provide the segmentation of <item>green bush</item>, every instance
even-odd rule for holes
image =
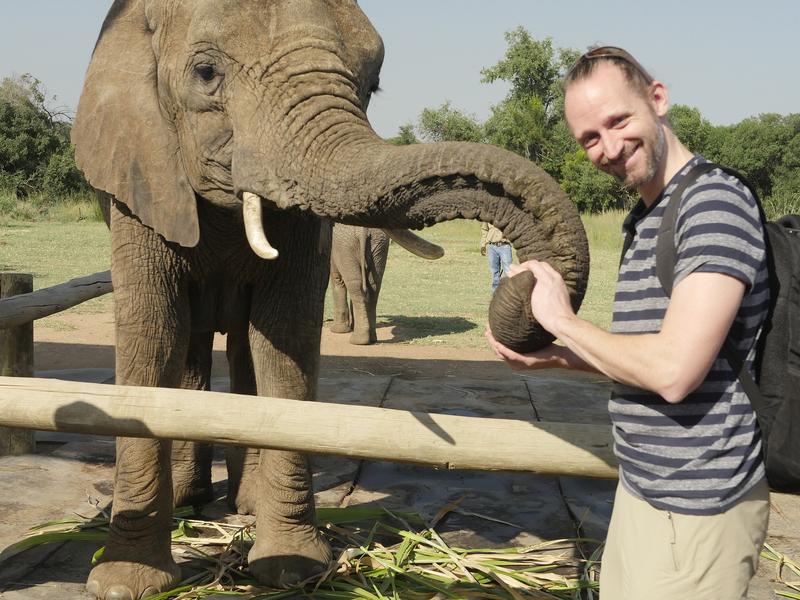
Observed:
[[[0,81],[0,188],[12,193],[18,197],[44,195],[44,199],[32,200],[34,206],[58,202],[73,194],[88,192],[89,186],[75,165],[73,150],[70,143],[71,125],[65,113],[47,106],[47,98],[41,87],[41,82],[29,74],[14,78],[6,78]]]

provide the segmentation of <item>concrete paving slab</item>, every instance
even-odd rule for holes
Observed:
[[[556,479],[520,473],[461,471],[445,471],[395,463],[366,461],[356,486],[348,501],[352,504],[379,504],[396,509],[412,507],[428,521],[446,505],[458,501],[458,508],[440,528],[449,543],[471,547],[498,547],[534,544],[544,540],[576,537],[576,529],[560,496]],[[395,378],[388,391],[384,407],[458,415],[535,420],[535,415],[525,383],[512,378],[502,381],[460,378],[456,380]]]

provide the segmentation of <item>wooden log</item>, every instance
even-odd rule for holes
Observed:
[[[3,329],[0,324],[0,375],[11,377],[33,377],[33,322],[24,322],[13,327]],[[35,452],[34,432],[26,429],[12,429],[0,427],[0,456],[9,455],[15,456]],[[33,288],[33,278],[32,274],[8,273],[0,273],[0,298],[8,298],[31,292]]]
[[[411,463],[447,469],[503,470],[609,478],[618,476],[609,426],[469,417],[327,403],[172,389],[104,385],[41,379],[0,378],[0,425],[58,431],[138,437],[153,437],[212,442]]]
[[[105,271],[74,279],[61,284],[33,292],[29,290],[14,297],[0,300],[0,329],[13,327],[36,320],[67,309],[93,298],[109,293],[113,290],[110,271]]]

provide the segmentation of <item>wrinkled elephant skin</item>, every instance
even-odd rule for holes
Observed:
[[[380,39],[354,0],[115,0],[104,23],[88,69],[72,135],[78,164],[90,182],[110,203],[118,384],[208,389],[210,343],[215,331],[228,332],[232,391],[312,401],[316,396],[324,296],[329,273],[332,221],[369,227],[416,229],[453,218],[479,219],[501,226],[523,259],[537,257],[550,261],[563,274],[576,299],[582,297],[588,275],[588,250],[578,213],[554,181],[530,162],[497,148],[475,144],[422,144],[404,147],[390,146],[375,134],[364,114],[371,94],[376,89],[384,50]],[[117,463],[111,524],[104,556],[88,577],[87,590],[103,600],[135,599],[173,587],[180,575],[169,550],[173,494],[179,502],[202,502],[208,498],[209,474],[192,461],[207,461],[208,450],[162,440],[120,438],[117,443]],[[327,568],[332,552],[316,528],[309,459],[302,453],[272,450],[231,459],[242,477],[234,483],[236,509],[257,514],[257,540],[248,556],[252,573],[263,583],[287,587]],[[174,453],[176,468],[174,480],[169,463]]]

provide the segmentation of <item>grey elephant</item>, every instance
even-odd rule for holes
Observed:
[[[376,325],[378,300],[389,253],[390,239],[417,256],[431,260],[441,258],[445,253],[440,246],[430,243],[406,230],[387,230],[338,224],[333,227],[331,255],[330,282],[333,305],[333,321],[330,328],[333,333],[351,333],[349,343],[356,345],[374,344],[377,340]]]
[[[481,219],[503,228],[523,260],[535,256],[551,262],[565,277],[577,303],[583,295],[588,275],[588,247],[578,213],[558,185],[532,163],[494,147],[463,143],[392,147],[373,132],[364,112],[376,87],[384,51],[380,38],[353,0],[115,0],[104,23],[88,69],[72,133],[78,165],[102,196],[109,197],[115,301],[117,383],[129,385],[207,389],[211,338],[216,330],[228,332],[232,391],[302,400],[316,399],[324,293],[329,273],[332,221],[371,227],[416,229],[453,218]],[[111,524],[103,559],[88,576],[87,589],[100,599],[137,599],[173,587],[180,572],[169,551],[172,505],[206,496],[208,482],[196,464],[206,459],[203,448],[167,440],[119,438]],[[230,472],[237,509],[257,514],[257,539],[248,555],[250,571],[264,584],[289,587],[327,568],[332,550],[315,526],[313,490],[308,456],[294,451],[263,450],[259,456],[242,451]],[[526,303],[511,299],[496,306],[522,314]]]

